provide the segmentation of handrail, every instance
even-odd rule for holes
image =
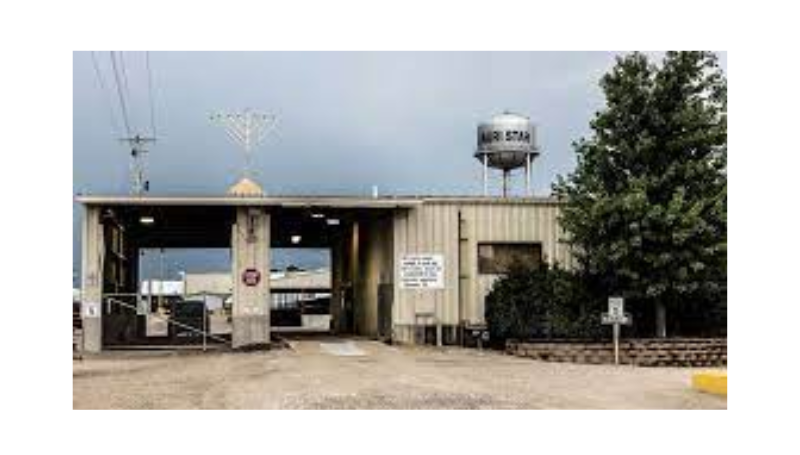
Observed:
[[[206,337],[225,343],[229,341],[221,337],[217,337],[203,330],[199,330],[194,327],[171,320],[156,313],[153,313],[149,315],[170,324],[174,324],[175,325],[203,335],[204,337],[203,341],[205,350],[205,337]],[[106,295],[105,297],[107,301],[126,307],[130,309],[137,310],[138,308],[120,300]],[[204,309],[204,315],[207,310],[208,309]]]

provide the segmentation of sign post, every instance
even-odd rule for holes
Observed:
[[[631,316],[624,312],[624,299],[621,297],[610,297],[608,300],[608,312],[601,314],[601,322],[605,325],[613,325],[614,357],[615,365],[619,365],[619,349],[620,325],[627,325],[631,324]]]

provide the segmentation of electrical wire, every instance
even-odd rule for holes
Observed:
[[[153,92],[152,72],[151,69],[149,51],[145,51],[145,63],[147,72],[148,84],[148,94],[150,110],[150,115],[152,135],[153,138],[156,138],[156,132],[155,109],[154,104],[155,104]]]
[[[133,97],[132,98],[128,80],[125,59],[125,52],[119,50],[118,55],[123,86],[123,91],[128,102],[128,107],[130,108],[129,115],[135,128],[136,124],[136,113],[135,104],[132,103]]]
[[[119,136],[119,125],[116,118],[111,97],[112,96],[109,92],[99,67],[96,56],[94,51],[91,51],[90,53],[96,79],[100,89],[107,108],[109,112],[109,117],[113,132],[114,135]]]
[[[120,75],[114,51],[110,51],[110,56],[114,74],[116,86],[121,108],[121,110],[125,127],[128,137],[132,137],[125,99],[123,92],[122,84],[120,81]]]

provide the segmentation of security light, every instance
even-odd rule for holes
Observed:
[[[154,218],[150,216],[144,216],[140,217],[140,223],[144,225],[150,225],[154,224]]]
[[[301,240],[301,236],[299,235],[292,235],[291,238],[291,243],[294,244],[299,244]]]
[[[335,225],[339,225],[341,220],[333,218],[330,218],[326,220],[328,225],[334,226]]]
[[[324,218],[324,214],[320,213],[312,213],[311,216],[312,218],[319,219]]]

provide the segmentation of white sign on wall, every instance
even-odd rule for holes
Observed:
[[[82,303],[83,317],[89,318],[100,317],[100,304],[96,302],[86,301]]]
[[[399,265],[400,267],[400,289],[444,289],[444,256],[441,254],[406,254],[401,257]]]

